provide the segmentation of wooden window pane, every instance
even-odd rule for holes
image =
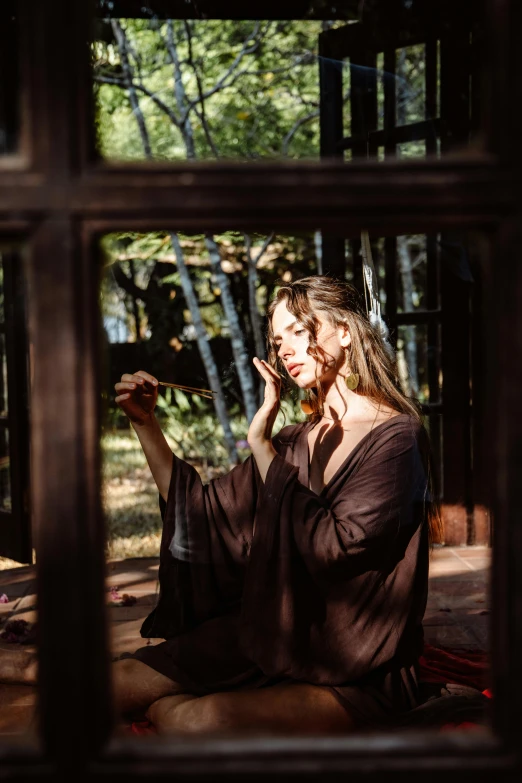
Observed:
[[[8,394],[7,356],[6,351],[6,346],[5,333],[0,333],[0,416],[7,416],[9,411]]]
[[[320,156],[319,121],[319,67],[322,61],[318,51],[323,22],[317,20],[271,21],[200,19],[152,19],[99,19],[94,32],[93,55],[93,73],[97,110],[97,143],[99,154],[107,161],[152,159],[168,161],[227,159],[312,160]],[[333,66],[342,69],[342,62]]]
[[[0,426],[0,508],[5,511],[11,511],[12,507],[11,492],[10,469],[9,429]]]
[[[411,124],[426,119],[426,84],[425,80],[426,58],[426,47],[423,43],[417,45],[398,49],[396,53],[396,72],[395,76],[396,84],[396,126]]]
[[[107,407],[102,445],[104,457],[104,499],[109,564],[107,587],[114,657],[147,645],[147,638],[139,636],[139,627],[158,599],[157,571],[161,532],[156,489],[139,444],[114,401],[113,387],[123,373],[143,369],[163,380],[214,389],[198,349],[192,311],[183,300],[179,259],[168,231],[151,234],[127,231],[106,235],[102,240],[105,262],[102,307],[107,336],[104,389]],[[436,248],[439,234],[386,237],[375,242],[375,258],[382,292],[392,289],[396,295],[392,337],[397,341],[400,379],[405,393],[421,401],[432,443],[437,481],[434,490],[440,496],[446,465],[442,434],[445,415],[441,403],[440,313],[425,315],[426,308],[435,306],[441,296],[432,277],[430,255]],[[465,545],[457,554],[449,547],[434,551],[429,596],[425,619],[426,642],[440,646],[489,650],[488,625],[489,598],[488,585],[490,549],[478,534],[475,548],[469,556]],[[218,264],[210,259],[204,233],[180,232],[181,251],[195,292],[209,349],[218,358],[219,379],[226,387],[223,395],[231,421],[240,462],[250,454],[242,444],[248,428],[244,414],[244,394],[230,342],[232,331],[222,304],[224,285],[217,280]],[[175,454],[195,467],[204,484],[229,474],[227,446],[211,401],[163,390],[157,416]],[[277,232],[270,240],[257,267],[257,305],[262,316],[277,280],[291,281],[319,271],[321,236]],[[248,362],[255,350],[249,311],[244,233],[231,231],[215,237],[221,261],[220,273],[230,287],[241,328],[233,333],[244,340]],[[285,425],[304,420],[297,394],[285,396]],[[355,280],[354,260],[360,258],[356,239],[343,240],[346,254],[346,279]],[[454,480],[452,490],[466,497],[466,465],[453,461],[451,468],[460,482],[458,490]],[[442,494],[444,519],[452,524],[451,514],[468,515],[468,508],[457,501],[447,504]],[[256,231],[251,238],[259,250],[268,234]],[[411,272],[409,299],[404,301],[404,272]],[[401,266],[396,257],[403,244],[410,253]],[[152,637],[151,646],[162,644],[162,639]],[[136,603],[126,606],[125,592]],[[469,401],[460,412],[464,421]],[[469,388],[469,376],[459,380]],[[284,424],[281,416],[273,431]],[[474,525],[472,507],[468,521]],[[395,265],[388,258],[394,250]]]
[[[19,71],[19,38],[17,2],[1,3],[0,10],[0,156],[12,155],[19,150],[20,114],[19,98],[20,94]]]

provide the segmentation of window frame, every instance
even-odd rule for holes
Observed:
[[[8,432],[9,475],[11,506],[10,510],[0,508],[0,515],[2,552],[8,557],[19,562],[31,562],[32,557],[28,486],[29,480],[28,387],[28,356],[27,333],[25,321],[25,292],[23,288],[22,257],[14,246],[5,250],[2,254],[4,301],[4,318],[0,325],[0,333],[4,334],[7,383],[7,415],[0,417],[0,427]]]
[[[498,774],[512,777],[522,769],[518,715],[522,694],[522,536],[522,501],[518,487],[521,457],[522,419],[512,416],[522,393],[522,372],[515,361],[522,329],[521,198],[516,184],[521,170],[517,108],[522,91],[517,48],[522,10],[517,0],[489,0],[491,114],[484,130],[483,152],[439,161],[344,164],[338,162],[257,164],[108,165],[97,162],[93,156],[89,54],[86,37],[94,7],[91,2],[56,0],[51,15],[45,3],[20,0],[24,100],[31,110],[26,116],[27,153],[18,170],[0,159],[0,237],[16,232],[28,242],[29,330],[34,347],[31,410],[31,507],[36,535],[39,620],[39,712],[42,752],[2,745],[3,779],[27,778],[54,779],[58,772],[80,773],[87,779],[165,779],[175,773],[178,780],[223,779],[253,773],[261,780],[299,775],[330,780],[344,774],[379,781],[384,773],[420,774],[430,782],[449,770],[470,776]],[[381,234],[422,233],[454,227],[485,229],[492,250],[487,265],[490,319],[484,348],[487,354],[485,459],[496,471],[491,483],[495,530],[493,554],[491,646],[494,732],[489,737],[428,733],[385,733],[365,738],[270,738],[155,742],[151,743],[111,738],[108,639],[105,606],[104,528],[101,510],[99,437],[100,411],[100,344],[98,326],[98,236],[107,231],[175,226],[185,230],[198,227],[310,228],[345,236],[364,227]]]

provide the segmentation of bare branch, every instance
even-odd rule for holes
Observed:
[[[244,42],[240,51],[230,66],[225,73],[212,88],[201,96],[201,100],[205,100],[225,87],[230,86],[230,84],[226,84],[227,79],[234,73],[245,56],[252,53],[257,50],[261,42],[262,38],[257,38],[252,46],[248,47],[248,42],[254,37],[258,36],[260,28],[259,22],[256,22],[253,32]],[[192,104],[189,109],[193,108]]]
[[[203,98],[203,93],[200,75],[196,66],[193,55],[192,36],[192,32],[189,21],[185,19],[184,23],[188,45],[188,62],[194,73],[196,80],[201,111],[199,111],[194,107],[195,112],[202,124],[207,142],[215,157],[218,158],[219,156],[217,148],[212,138],[206,116],[205,107],[205,102]]]
[[[274,232],[272,232],[265,240],[259,252],[255,258],[253,263],[257,264],[260,260],[266,251],[269,245],[272,241],[274,237]]]
[[[170,107],[166,104],[154,93],[142,84],[133,81],[131,86],[136,90],[141,92],[148,96],[169,118],[174,125],[179,128],[180,126],[180,122]],[[94,76],[96,81],[102,83],[112,84],[124,89],[129,87],[121,78],[120,80],[115,77]]]
[[[127,276],[118,262],[112,265],[111,270],[115,281],[117,285],[134,298],[138,298],[146,303],[149,297],[148,293],[145,289],[141,289],[134,281],[134,280]]]
[[[295,55],[294,61],[288,65],[273,69],[262,69],[250,71],[246,71],[247,74],[255,76],[269,74],[279,75],[294,69],[296,66],[300,65],[307,64],[307,61],[313,62],[314,56],[311,52],[306,52],[299,55]]]
[[[286,156],[288,152],[289,145],[296,133],[299,128],[306,123],[319,116],[319,108],[301,118],[296,121],[293,126],[290,130],[286,135],[283,141],[282,148],[282,154]]]

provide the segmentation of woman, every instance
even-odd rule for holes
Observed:
[[[247,432],[252,455],[228,474],[203,486],[194,468],[172,454],[153,415],[158,381],[144,372],[122,376],[115,399],[134,425],[159,490],[164,521],[160,563],[160,594],[158,605],[142,626],[142,635],[167,639],[114,664],[115,695],[123,714],[143,710],[160,732],[210,732],[343,733],[390,724],[396,715],[417,706],[416,666],[423,645],[422,622],[427,595],[429,541],[439,518],[430,500],[427,440],[417,407],[399,391],[395,363],[381,337],[370,324],[353,287],[322,275],[281,285],[268,309],[268,362],[254,358],[254,365],[266,383],[264,401]],[[309,421],[284,428],[272,439],[283,377],[304,390]]]

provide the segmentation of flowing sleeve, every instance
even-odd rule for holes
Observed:
[[[252,455],[225,475],[203,484],[196,469],[174,454],[170,486],[166,503],[160,496],[160,506],[163,522],[159,574],[160,591],[157,607],[145,620],[141,629],[142,636],[170,638],[198,624],[240,600],[243,584],[244,572],[250,549],[253,525],[261,480],[255,461]]]
[[[365,447],[357,465],[340,476],[329,495],[318,495],[298,481],[298,469],[277,454],[270,465],[264,486],[245,588],[242,617],[242,645],[267,673],[283,673],[316,681],[329,681],[334,674],[343,681],[358,678],[394,655],[408,619],[415,578],[419,542],[411,544],[420,527],[426,486],[426,478],[414,424],[410,420],[390,425]],[[264,584],[262,600],[256,587]]]

